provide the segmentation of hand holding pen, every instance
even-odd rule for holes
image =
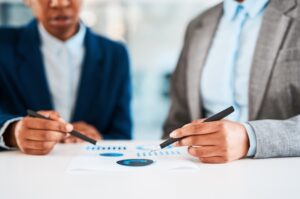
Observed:
[[[203,122],[203,120],[197,120],[178,129],[172,132],[169,136],[173,139],[178,139],[174,146],[188,146],[188,152],[193,156],[197,157],[201,161],[207,163],[223,163],[235,160],[242,158],[246,156],[249,148],[249,140],[248,135],[246,129],[244,125],[237,122],[227,120],[223,120],[207,122]]]
[[[16,122],[10,125],[8,129],[11,139],[10,140],[11,146],[20,148],[21,151],[27,154],[36,155],[44,155],[49,153],[53,149],[55,145],[67,136],[67,134],[73,130],[73,126],[67,123],[61,118],[57,112],[53,111],[39,111],[38,113],[49,119],[44,119],[27,116]]]
[[[63,140],[68,139],[68,135],[72,135],[72,138],[79,139],[90,143],[95,145],[97,142],[92,135],[93,133],[89,134],[88,129],[91,129],[90,125],[80,122],[75,125],[81,126],[85,133],[83,134],[80,132],[73,130],[73,125],[67,123],[61,118],[57,112],[53,111],[43,111],[35,112],[31,110],[28,110],[28,116],[12,124],[9,129],[11,137],[11,146],[18,147],[23,152],[27,154],[38,155],[44,155],[49,153],[53,149],[55,145]]]

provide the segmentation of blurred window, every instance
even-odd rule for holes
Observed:
[[[167,115],[169,107],[169,81],[179,56],[183,41],[184,32],[189,21],[204,10],[221,1],[219,0],[158,0],[84,0],[84,5],[81,15],[82,20],[96,32],[106,36],[114,40],[120,40],[127,44],[130,54],[132,66],[133,90],[133,101],[132,106],[134,121],[134,138],[142,140],[154,140],[160,138],[162,131],[162,125]],[[23,25],[32,19],[31,11],[22,4],[20,0],[0,0],[0,25],[10,25],[14,26]]]

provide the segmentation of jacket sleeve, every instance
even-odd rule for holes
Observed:
[[[2,96],[5,96],[7,93],[4,92],[2,87],[4,84],[3,80],[4,78],[2,75],[1,70],[0,73],[0,151],[4,149],[8,149],[8,148],[5,144],[3,139],[3,135],[5,131],[9,124],[20,119],[21,117],[22,116],[18,115],[11,114],[9,108],[8,110],[9,105],[6,102]],[[1,64],[0,62],[0,66],[1,68]]]
[[[10,149],[6,145],[3,138],[3,135],[9,124],[11,124],[13,122],[20,120],[21,117],[19,116],[7,113],[4,109],[2,100],[0,100],[0,151],[6,149]]]
[[[248,122],[254,130],[256,137],[256,141],[257,145],[256,148],[256,153],[254,158],[260,158],[283,157],[293,157],[300,156],[300,115],[296,116],[286,120],[261,120]]]

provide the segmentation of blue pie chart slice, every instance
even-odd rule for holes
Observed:
[[[154,163],[154,161],[149,159],[127,159],[123,160],[117,161],[117,164],[124,166],[135,167],[139,167],[148,166]]]

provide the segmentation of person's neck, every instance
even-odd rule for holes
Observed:
[[[79,23],[78,25],[73,27],[68,31],[64,33],[60,34],[52,34],[51,32],[51,35],[62,41],[66,41],[75,35],[77,35],[75,34],[79,31],[80,25]]]
[[[48,34],[57,39],[63,42],[67,41],[68,40],[78,33],[80,28],[80,23],[79,23],[75,26],[71,27],[71,28],[64,32],[54,32],[53,30],[49,29],[41,23],[41,24],[43,28]]]

